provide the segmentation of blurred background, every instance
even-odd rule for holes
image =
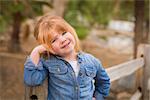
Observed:
[[[107,68],[130,60],[136,58],[137,46],[141,43],[146,43],[150,44],[149,21],[149,0],[0,0],[0,100],[23,100],[25,91],[24,92],[23,71],[24,63],[25,59],[30,53],[33,48],[38,45],[33,35],[33,31],[36,20],[41,16],[48,13],[54,15],[58,15],[62,17],[75,28],[81,42],[81,47],[85,52],[89,52],[102,61],[103,67]],[[140,85],[137,86],[137,79],[141,80],[134,75],[126,77],[112,83],[110,95],[107,100],[128,100],[137,89],[140,88]]]

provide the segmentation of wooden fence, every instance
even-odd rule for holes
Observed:
[[[150,45],[142,45],[142,53],[140,50],[140,54],[141,54],[144,56],[136,59],[133,59],[133,60],[117,65],[113,66],[107,69],[106,70],[110,78],[111,83],[112,82],[119,79],[132,74],[133,73],[137,71],[137,70],[142,68],[143,71],[142,80],[143,78],[142,83],[142,92],[138,91],[137,90],[133,96],[132,96],[130,100],[139,100],[141,98],[143,100],[150,100]],[[25,86],[25,100],[46,100],[47,94],[47,79],[41,86],[31,87]]]

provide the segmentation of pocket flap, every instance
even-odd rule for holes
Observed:
[[[90,67],[91,68],[87,67],[86,70],[86,74],[91,77],[95,77],[96,75],[96,70],[94,68]]]
[[[56,65],[58,66],[52,66],[48,68],[48,69],[50,73],[59,74],[63,74],[67,73],[67,67],[65,66],[60,66]]]

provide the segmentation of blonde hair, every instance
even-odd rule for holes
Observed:
[[[44,15],[46,16],[43,16],[40,18],[35,26],[34,31],[34,35],[37,41],[41,44],[46,44],[46,47],[51,54],[52,52],[53,54],[51,45],[50,41],[52,40],[52,36],[51,36],[54,32],[61,33],[66,32],[70,32],[73,36],[75,39],[76,44],[75,45],[75,51],[78,52],[80,51],[79,40],[77,35],[73,27],[67,23],[64,19],[58,16]]]

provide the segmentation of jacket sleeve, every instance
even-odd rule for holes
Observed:
[[[106,72],[101,63],[98,59],[95,59],[95,63],[97,68],[97,71],[95,79],[95,89],[94,96],[96,99],[97,100],[102,100],[107,96],[109,95],[110,85],[110,79]]]
[[[44,80],[47,76],[48,73],[47,69],[43,66],[43,62],[42,58],[40,58],[39,63],[36,65],[33,63],[30,57],[27,57],[26,61],[24,65],[24,83],[27,85],[32,86],[36,86],[42,84]]]

